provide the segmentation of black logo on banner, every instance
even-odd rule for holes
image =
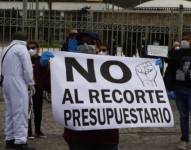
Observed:
[[[144,63],[137,65],[135,68],[136,73],[141,81],[144,87],[145,86],[157,86],[156,82],[155,80],[157,75],[157,71],[154,66],[153,66],[151,62],[144,62]]]

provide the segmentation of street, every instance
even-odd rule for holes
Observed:
[[[176,146],[179,140],[180,131],[179,128],[178,113],[176,109],[175,102],[171,101],[172,108],[174,113],[175,121],[175,127],[171,128],[147,128],[125,129],[121,129],[120,132],[120,139],[119,150],[177,150]],[[63,128],[62,126],[54,122],[51,111],[51,105],[45,101],[44,100],[43,114],[42,129],[45,134],[46,132],[47,138],[45,139],[38,139],[30,140],[29,143],[34,146],[35,146],[37,150],[68,150],[67,145],[63,138],[62,139]],[[4,150],[4,103],[2,99],[0,101],[0,119],[1,117],[0,126],[0,150]]]

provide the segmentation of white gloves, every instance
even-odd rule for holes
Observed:
[[[34,95],[36,91],[34,85],[29,85],[28,88],[29,95],[33,96]]]

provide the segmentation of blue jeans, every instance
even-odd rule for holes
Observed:
[[[82,144],[72,143],[68,143],[69,149],[70,150],[118,150],[118,145],[117,144],[109,145],[95,145],[91,144],[93,145],[89,144]]]
[[[190,108],[191,100],[191,88],[187,88],[179,86],[177,86],[175,90],[176,94],[176,103],[178,110],[180,114],[180,125],[182,137],[181,138],[182,141],[189,142],[189,111],[191,107]]]

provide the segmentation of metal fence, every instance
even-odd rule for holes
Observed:
[[[180,40],[183,32],[190,32],[191,16],[190,12],[183,13],[178,10],[168,11],[170,10],[162,11],[130,10],[108,11],[89,11],[85,10],[73,11],[61,11],[39,10],[31,9],[26,12],[28,14],[23,14],[22,10],[13,9],[9,10],[0,10],[0,44],[2,48],[10,41],[13,34],[15,32],[22,29],[26,31],[28,35],[28,38],[34,40],[34,39],[39,41],[42,47],[55,48],[60,48],[62,42],[66,40],[67,37],[70,30],[75,28],[80,32],[89,31],[98,33],[100,40],[104,43],[108,45],[111,54],[115,54],[116,47],[123,47],[124,54],[128,56],[132,56],[138,51],[140,55],[144,55],[147,45],[152,44],[157,41],[161,45],[167,45],[170,49],[175,40]]]

